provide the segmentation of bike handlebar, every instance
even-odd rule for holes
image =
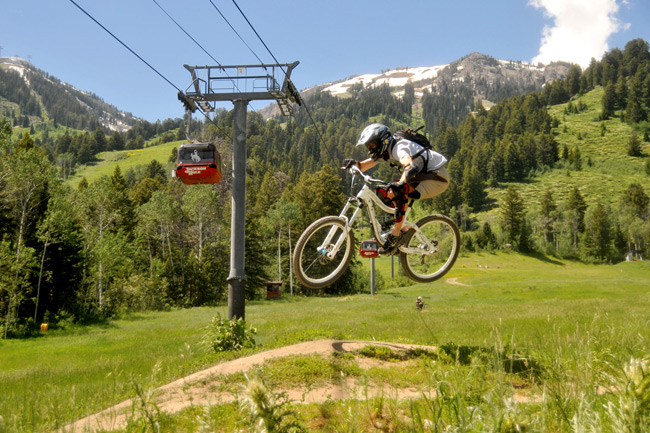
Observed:
[[[348,170],[353,176],[358,174],[359,175],[363,178],[365,183],[372,184],[386,184],[386,182],[380,179],[377,179],[363,173],[356,165],[352,165]],[[343,170],[346,167],[342,167]]]

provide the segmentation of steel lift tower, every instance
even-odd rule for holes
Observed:
[[[291,115],[291,102],[301,105],[302,101],[300,95],[290,79],[291,72],[300,63],[296,62],[289,64],[214,66],[183,66],[190,72],[192,80],[185,93],[179,92],[178,96],[188,110],[194,112],[200,107],[206,114],[215,110],[216,102],[231,101],[234,105],[233,128],[232,195],[230,271],[228,279],[228,319],[245,318],[245,228],[247,147],[246,139],[247,105],[252,100],[276,100],[283,115]]]

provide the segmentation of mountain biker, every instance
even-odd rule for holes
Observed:
[[[362,161],[347,159],[343,161],[344,168],[349,169],[353,164],[363,171],[373,167],[382,160],[387,161],[391,160],[399,162],[403,169],[401,177],[398,181],[390,183],[386,189],[376,191],[379,195],[385,197],[385,201],[395,208],[394,220],[395,224],[392,231],[387,237],[383,246],[377,251],[381,254],[390,254],[397,250],[408,233],[409,227],[402,227],[403,219],[408,207],[409,200],[420,200],[436,196],[444,192],[449,187],[449,176],[445,166],[447,159],[439,153],[431,149],[427,149],[419,144],[404,138],[397,139],[384,124],[374,123],[366,127],[362,132],[356,146],[365,146],[368,150],[370,158]]]

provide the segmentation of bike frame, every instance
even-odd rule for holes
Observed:
[[[376,205],[385,212],[390,214],[394,214],[395,208],[389,206],[382,202],[369,185],[372,184],[386,184],[382,181],[364,174],[358,167],[354,166],[349,169],[353,175],[352,186],[354,183],[354,178],[357,173],[364,179],[364,185],[356,196],[350,197],[341,212],[339,216],[346,220],[346,225],[345,230],[336,241],[333,248],[328,252],[325,246],[330,245],[336,231],[336,227],[331,228],[322,245],[318,248],[321,253],[326,254],[328,258],[332,259],[338,252],[341,246],[344,242],[354,223],[359,216],[364,206],[367,210],[373,233],[376,239],[383,245],[383,240],[381,237],[381,224],[377,219],[374,205]],[[413,228],[418,239],[421,245],[425,245],[425,248],[400,246],[399,251],[411,254],[435,254],[438,250],[436,244],[430,240],[425,236],[417,225],[408,221],[408,217],[411,211],[411,206],[407,210],[403,220],[403,226]],[[347,214],[353,206],[356,206],[351,216],[348,218]]]

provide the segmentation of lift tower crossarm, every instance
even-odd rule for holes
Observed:
[[[199,66],[183,65],[192,75],[192,81],[184,95],[188,99],[198,102],[234,101],[238,99],[249,100],[276,100],[281,108],[289,106],[287,100],[296,102],[294,87],[290,80],[291,72],[300,63],[297,61],[292,63],[280,64],[239,65]],[[290,109],[287,114],[283,109],[283,115],[291,114]],[[282,84],[278,84],[281,78]]]

